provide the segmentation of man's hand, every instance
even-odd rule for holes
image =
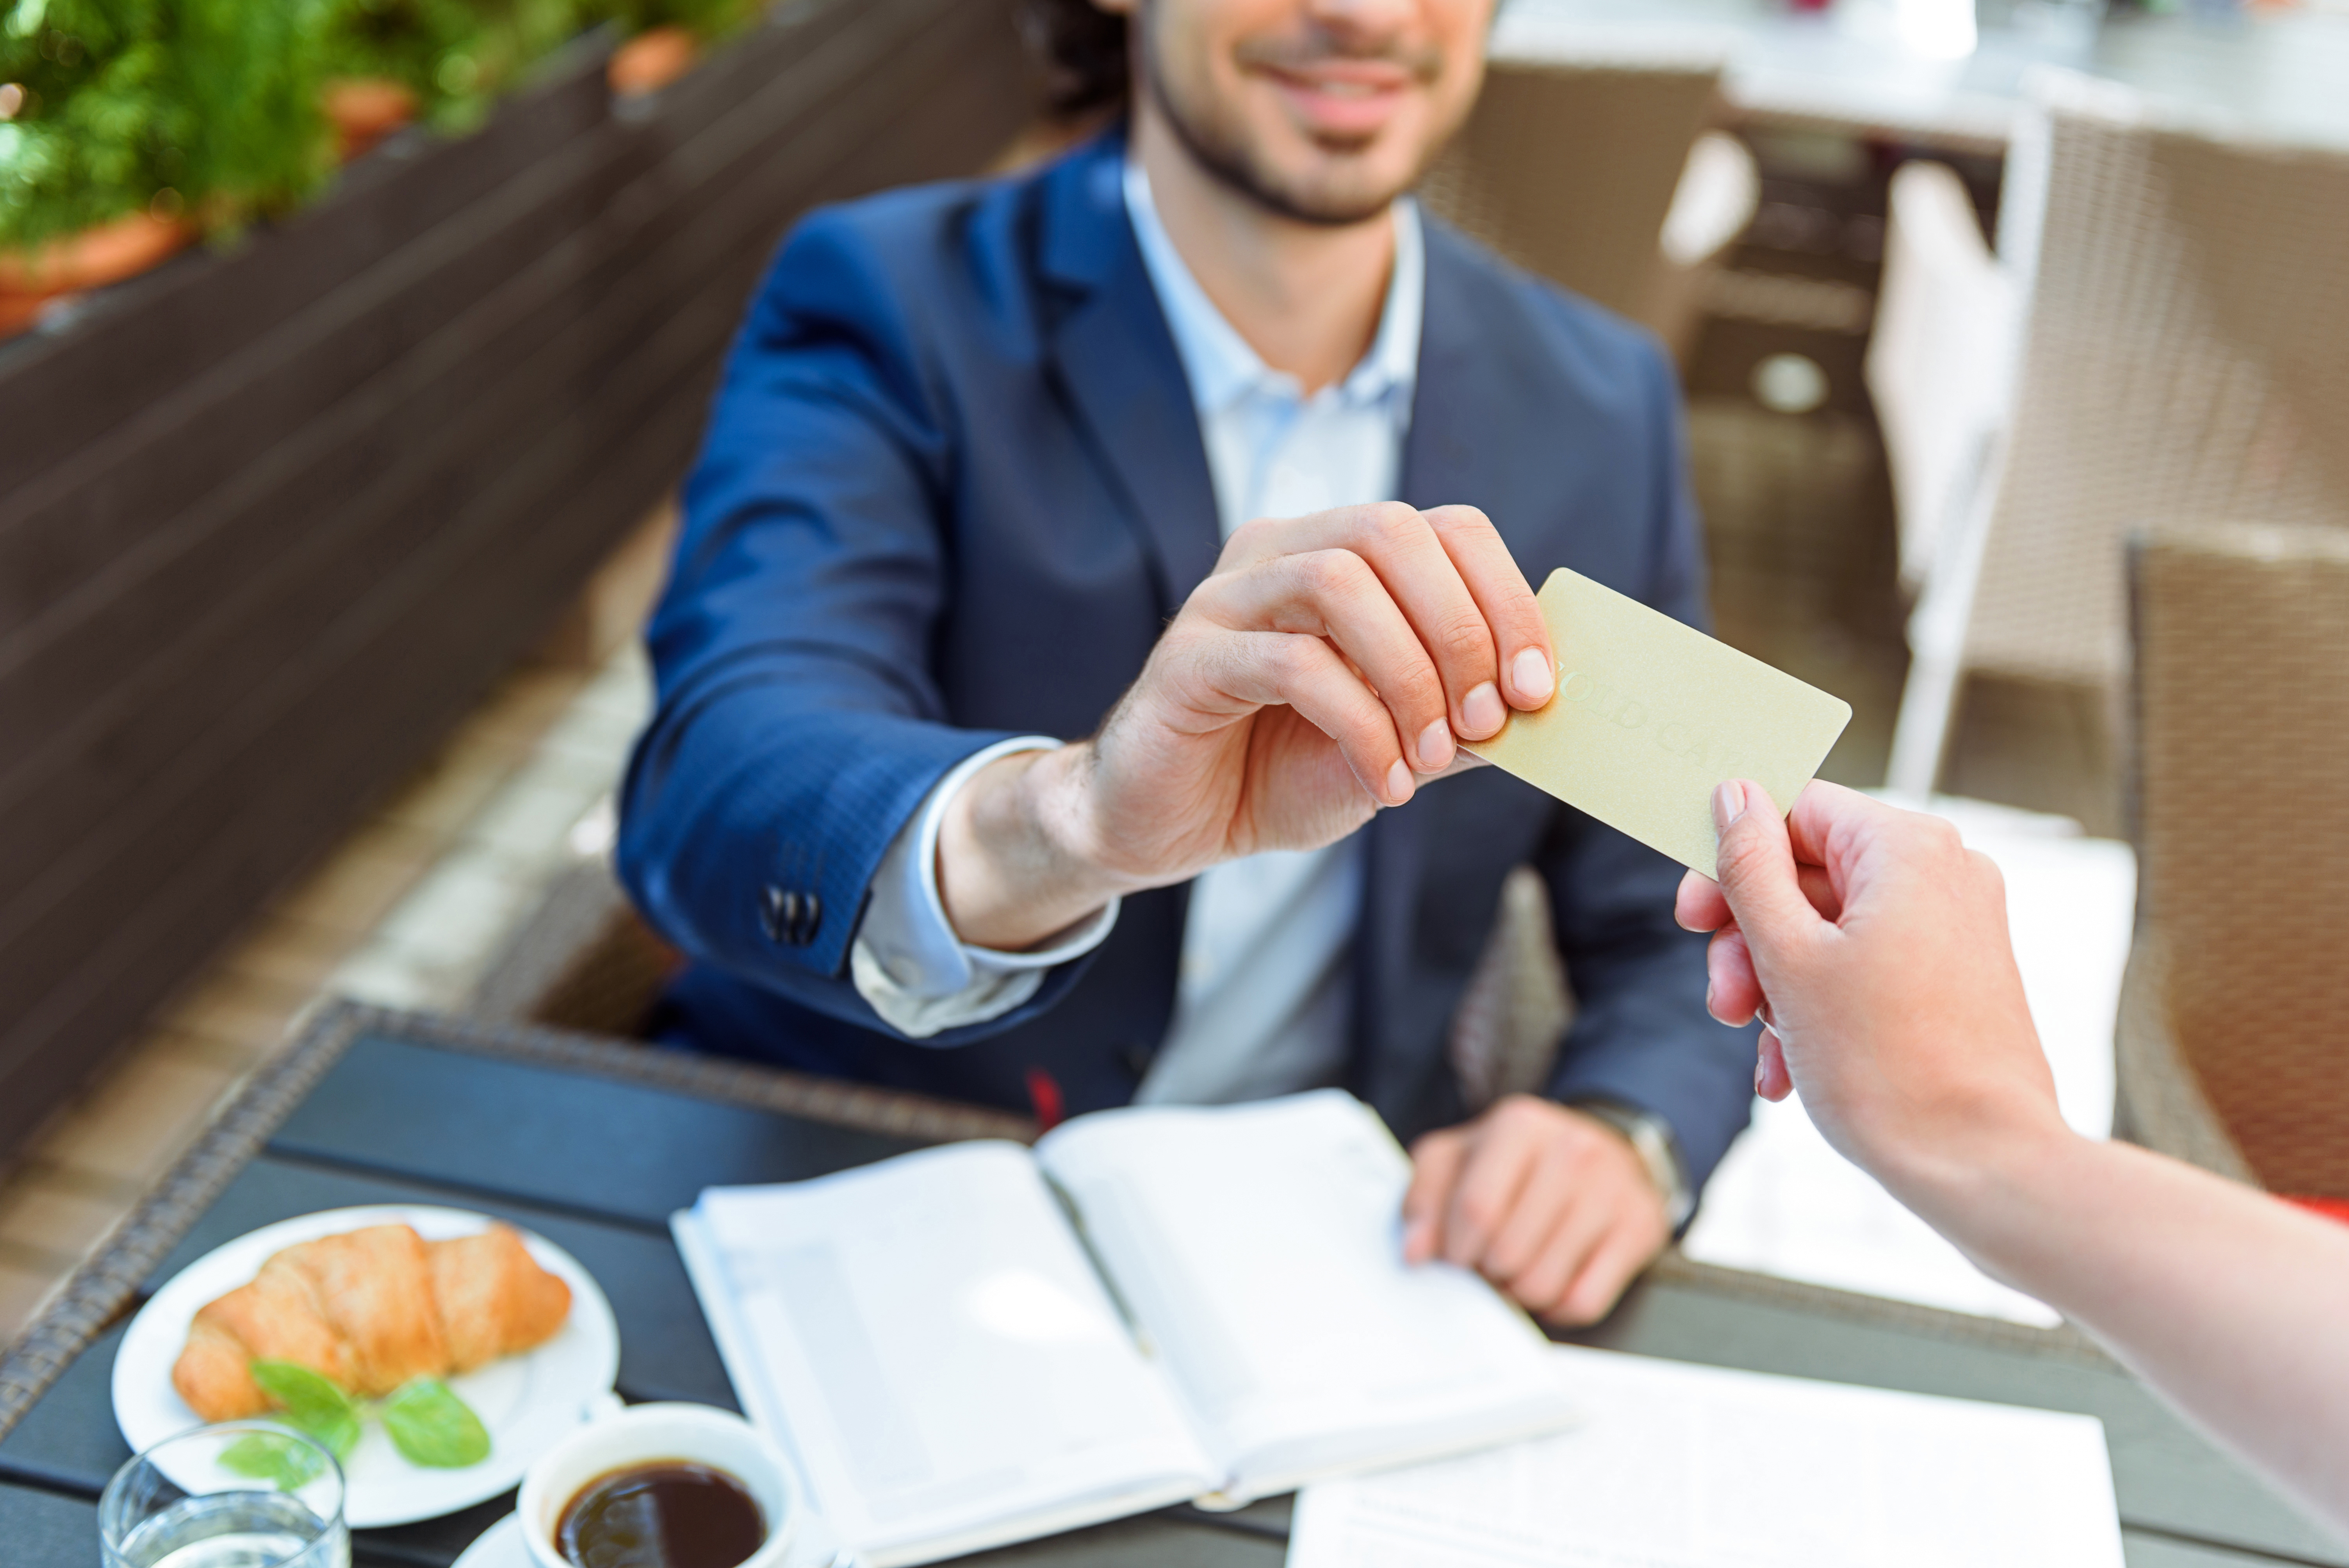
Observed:
[[[1319,848],[1355,830],[1380,808],[1407,802],[1421,779],[1454,765],[1456,739],[1484,740],[1501,730],[1510,708],[1539,709],[1554,693],[1555,656],[1534,594],[1490,521],[1471,507],[1417,510],[1387,502],[1247,524],[1228,540],[1215,573],[1192,593],[1096,738],[1061,751],[1008,758],[978,774],[947,809],[937,855],[941,900],[963,940],[1003,949],[1030,946],[1121,893],[1183,881],[1213,864],[1263,851]]]
[[[1412,1149],[1415,1174],[1403,1203],[1405,1261],[1416,1264],[1439,1257],[1478,1272],[1539,1318],[1567,1326],[1590,1324],[1604,1316],[1636,1274],[1660,1253],[1671,1236],[1667,1202],[1638,1153],[1621,1134],[1591,1116],[1531,1096],[1503,1098],[1469,1123],[1425,1135]]]

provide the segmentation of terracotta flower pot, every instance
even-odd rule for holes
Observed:
[[[124,281],[160,263],[187,245],[197,234],[193,225],[179,217],[164,218],[142,211],[46,242],[28,252],[0,253],[0,336],[22,330],[48,304],[60,296]]]
[[[338,159],[347,162],[365,153],[385,137],[413,120],[418,108],[415,96],[405,84],[386,77],[336,78],[325,85],[320,107],[336,130]]]
[[[699,43],[688,30],[674,24],[653,27],[626,40],[614,53],[607,66],[607,77],[613,92],[626,97],[655,92],[689,71],[699,53]]]

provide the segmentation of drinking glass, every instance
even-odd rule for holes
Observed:
[[[119,1469],[100,1497],[98,1522],[105,1568],[349,1568],[349,1536],[344,1515],[345,1480],[330,1450],[307,1435],[262,1422],[243,1421],[204,1427],[160,1442]]]

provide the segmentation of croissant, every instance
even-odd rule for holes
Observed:
[[[512,1227],[498,1223],[475,1235],[428,1243],[405,1223],[369,1227],[299,1243],[271,1255],[252,1281],[199,1309],[171,1377],[182,1398],[208,1423],[262,1414],[274,1404],[249,1375],[254,1359],[284,1359],[316,1370],[356,1396],[386,1395],[415,1377],[463,1372],[546,1341],[563,1326],[571,1305],[569,1286],[533,1261]]]

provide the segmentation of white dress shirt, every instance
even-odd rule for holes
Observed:
[[[1346,1064],[1352,1004],[1351,942],[1363,892],[1360,835],[1317,851],[1266,852],[1211,868],[1195,880],[1188,903],[1175,1016],[1136,1096],[1143,1101],[1222,1104],[1338,1082]],[[1425,286],[1419,215],[1409,197],[1394,202],[1395,256],[1380,324],[1371,349],[1346,378],[1307,397],[1296,377],[1269,368],[1221,315],[1189,272],[1160,222],[1144,173],[1130,161],[1123,175],[1127,211],[1192,389],[1224,537],[1249,520],[1394,499],[1415,380]],[[885,1021],[916,1039],[999,1016],[1030,998],[1050,968],[1079,956],[1105,938],[1117,915],[1114,903],[1036,952],[1005,953],[962,944],[947,922],[936,888],[935,849],[947,804],[972,773],[1003,755],[1060,744],[1035,736],[1000,743],[967,759],[936,786],[884,856],[851,957],[855,985]]]

